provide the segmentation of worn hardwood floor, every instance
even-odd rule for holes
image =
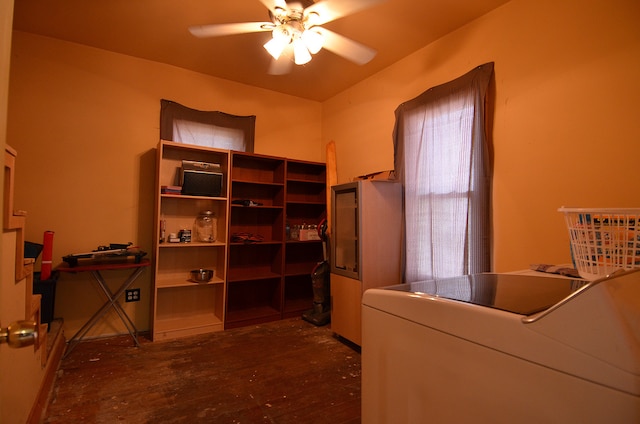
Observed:
[[[141,346],[137,349],[129,336],[82,342],[62,361],[43,423],[224,423],[318,423],[360,423],[360,354],[357,348],[335,337],[328,326],[316,327],[300,319],[291,319],[272,323],[164,342],[152,342],[141,336]]]

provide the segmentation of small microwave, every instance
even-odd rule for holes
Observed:
[[[223,184],[223,175],[220,164],[187,160],[183,160],[181,174],[181,194],[187,195],[217,197],[221,196]]]

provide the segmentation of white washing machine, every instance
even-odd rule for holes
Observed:
[[[537,423],[640,423],[640,269],[618,273],[597,281],[511,274],[481,274],[367,290],[363,297],[362,383],[362,420],[363,424],[384,423]]]

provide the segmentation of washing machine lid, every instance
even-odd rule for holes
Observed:
[[[552,278],[545,276],[485,273],[417,282],[387,287],[385,289],[432,296],[459,301],[528,316],[544,311],[560,303],[575,293],[585,288],[590,283],[586,280],[562,278]]]

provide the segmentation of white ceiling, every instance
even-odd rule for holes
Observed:
[[[271,37],[268,32],[246,34],[204,39],[193,37],[188,30],[189,25],[261,21],[270,21],[268,9],[258,0],[15,0],[13,29],[60,39],[172,65],[221,78],[317,101],[323,101],[370,76],[437,39],[503,4],[509,0],[389,0],[323,26],[379,51],[372,61],[361,67],[325,50],[321,50],[307,65],[295,66],[291,73],[279,76],[267,74],[271,58],[262,46]]]

